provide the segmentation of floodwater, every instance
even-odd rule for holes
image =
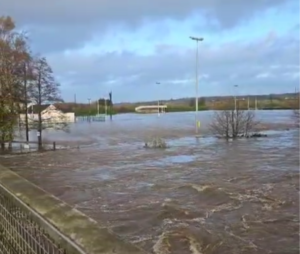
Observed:
[[[291,114],[289,111],[264,111],[258,113],[258,118],[269,126],[268,137],[228,142],[211,137],[207,128],[212,112],[199,112],[201,123],[201,139],[194,138],[194,113],[179,113],[160,115],[117,115],[112,122],[96,123],[79,123],[71,127],[70,133],[45,133],[46,139],[81,144],[86,144],[79,149],[64,150],[39,154],[21,155],[6,155],[0,158],[1,163],[9,166],[23,176],[77,208],[98,221],[103,226],[108,227],[125,239],[141,247],[150,253],[161,254],[243,254],[258,253],[295,254],[299,252],[299,130],[287,129]],[[169,146],[169,149],[143,149],[143,143],[154,137],[164,138]]]

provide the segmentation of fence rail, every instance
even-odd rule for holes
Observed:
[[[104,114],[100,114],[98,115],[82,116],[76,116],[75,121],[76,122],[105,122],[106,120],[106,115]]]
[[[34,141],[27,142],[25,141],[12,141],[9,146],[9,143],[5,143],[5,149],[0,149],[0,157],[1,155],[14,154],[26,154],[30,153],[39,152],[38,149],[38,142]],[[42,143],[42,150],[43,152],[47,151],[66,150],[83,149],[95,147],[99,147],[101,145],[98,143],[87,143],[73,142],[65,143],[64,141],[58,142],[55,141],[51,142],[47,141]]]
[[[0,165],[0,254],[105,254],[109,253],[122,254],[146,254],[142,250],[124,241],[109,231],[105,228],[101,228],[98,223],[51,195],[24,179],[7,168]]]

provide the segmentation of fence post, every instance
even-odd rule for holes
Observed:
[[[55,152],[56,148],[56,142],[53,142],[53,149]]]

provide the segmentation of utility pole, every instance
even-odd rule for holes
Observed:
[[[190,36],[190,39],[196,41],[196,76],[195,93],[195,116],[196,132],[196,136],[197,136],[199,131],[198,116],[198,88],[199,84],[198,77],[198,61],[199,55],[198,57],[199,51],[198,46],[199,42],[204,40],[204,38],[198,37],[196,37]]]

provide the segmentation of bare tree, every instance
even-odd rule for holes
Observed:
[[[28,81],[29,65],[29,61],[24,61],[23,68],[23,88],[24,104],[25,122],[25,132],[26,142],[30,141],[29,140],[29,130],[28,113]]]
[[[248,137],[254,133],[258,123],[255,119],[255,115],[254,111],[248,110],[243,110],[237,105],[236,109],[234,109],[234,101],[227,102],[224,110],[215,112],[211,123],[210,125],[210,129],[213,134],[221,138],[230,139],[236,139],[242,137]]]
[[[46,128],[43,126],[42,109],[43,111],[42,105],[50,103],[58,102],[62,101],[59,93],[59,89],[60,85],[55,80],[52,69],[48,64],[46,59],[43,57],[37,57],[34,61],[34,68],[33,72],[35,77],[35,80],[31,82],[28,87],[29,96],[31,101],[36,104],[37,111],[38,117],[36,129],[37,129],[38,143],[38,147],[40,151],[42,148],[42,130]]]
[[[19,109],[19,113],[25,113],[25,125],[19,115],[19,126],[21,127],[25,127],[25,135],[27,143],[29,140],[29,130],[28,117],[27,110],[29,101],[28,96],[28,84],[35,79],[34,78],[32,71],[33,71],[33,65],[31,53],[28,44],[26,43],[27,41],[26,37],[24,36],[19,42],[17,46],[17,52],[18,50],[20,56],[20,60],[16,63],[17,65],[15,69],[15,72],[18,78],[18,96],[20,99]]]

